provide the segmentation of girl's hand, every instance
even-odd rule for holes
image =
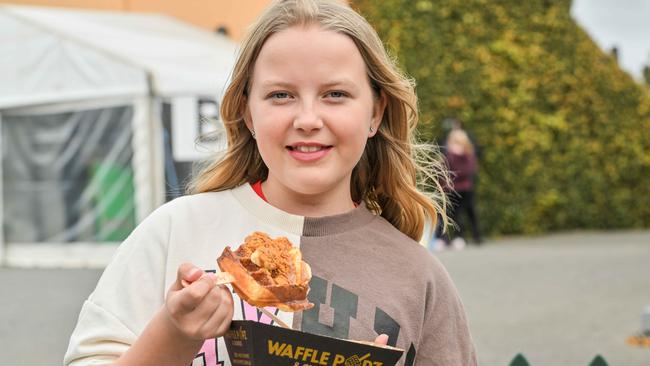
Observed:
[[[193,340],[203,340],[223,336],[229,328],[234,313],[232,295],[224,285],[214,285],[216,276],[212,273],[207,273],[192,264],[185,263],[179,266],[176,282],[170,288],[167,295],[164,310],[170,321],[183,337]],[[189,283],[188,287],[183,287],[182,281]]]
[[[385,334],[379,334],[381,335],[377,336],[374,342],[375,344],[379,345],[383,345],[383,346],[387,345],[389,337]]]

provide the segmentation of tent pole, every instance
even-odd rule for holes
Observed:
[[[0,267],[4,267],[6,264],[6,254],[4,230],[4,204],[3,199],[4,195],[3,178],[3,165],[0,160]],[[3,125],[2,117],[2,113],[0,113],[0,153],[2,150],[2,123]]]
[[[148,112],[150,132],[150,148],[152,160],[151,173],[153,186],[151,187],[153,194],[152,211],[161,205],[165,203],[166,193],[164,163],[164,154],[163,137],[160,102],[155,92],[156,91],[154,77],[150,72],[147,72],[147,81],[149,92],[149,98],[148,102],[149,110]]]

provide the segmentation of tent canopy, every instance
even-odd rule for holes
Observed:
[[[164,15],[128,13],[25,6],[0,5],[0,109],[47,103],[119,96],[128,96],[152,94],[165,97],[180,95],[220,95],[228,81],[236,53],[236,44],[223,36],[205,31]]]
[[[64,266],[106,264],[113,252],[102,250],[106,245],[119,242],[141,220],[164,201],[172,182],[167,176],[177,177],[175,163],[190,165],[193,161],[174,155],[180,146],[195,146],[196,134],[213,125],[218,126],[218,102],[229,79],[236,54],[236,44],[225,37],[162,15],[126,13],[26,6],[0,5],[0,139],[2,163],[0,167],[0,223],[0,264]]]

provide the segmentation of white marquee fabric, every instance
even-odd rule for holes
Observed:
[[[163,15],[126,13],[3,5],[0,9],[0,109],[52,100],[83,98],[93,95],[104,96],[152,93],[156,95],[170,96],[182,94],[197,94],[218,95],[226,85],[234,59],[236,44],[226,38],[194,27]],[[151,91],[147,83],[147,74],[151,79]]]
[[[208,128],[198,121],[201,102],[219,99],[230,76],[237,45],[226,38],[162,15],[126,13],[26,6],[0,5],[0,147],[3,155],[0,170],[0,219],[3,229],[0,233],[0,261],[10,264],[58,266],[100,265],[109,258],[104,243],[119,241],[129,228],[165,200],[167,168],[180,160],[190,161],[199,155],[182,147],[193,147],[197,131]],[[171,122],[162,115],[171,107]],[[170,143],[170,135],[173,140],[173,149],[162,146]],[[167,150],[183,156],[169,156]]]
[[[45,29],[11,15],[5,6],[0,6],[0,109],[82,99],[91,97],[102,98],[113,96],[142,95],[146,93],[146,71],[127,64],[122,60],[113,59],[95,48],[88,47],[50,32]]]

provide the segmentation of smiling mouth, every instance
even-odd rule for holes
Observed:
[[[298,146],[287,146],[288,150],[304,153],[311,153],[316,152],[330,148],[332,147],[330,146],[311,146],[302,145]]]

